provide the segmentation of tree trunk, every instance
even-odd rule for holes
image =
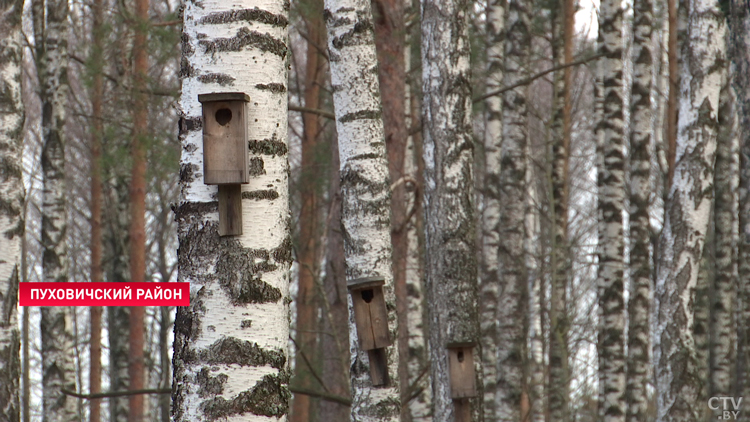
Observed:
[[[318,347],[318,311],[321,303],[319,290],[316,286],[320,273],[320,212],[322,197],[322,182],[325,176],[321,170],[320,155],[322,130],[318,116],[311,113],[303,113],[302,155],[299,180],[300,192],[299,239],[298,243],[299,285],[297,299],[296,343],[297,348],[294,384],[307,388],[321,389],[326,388],[315,382],[312,372],[320,372],[316,358]],[[305,72],[304,100],[306,108],[319,109],[321,102],[321,88],[325,83],[325,59],[319,50],[325,43],[325,28],[323,20],[323,0],[312,0],[305,3],[306,13],[305,17],[307,46]],[[308,395],[295,394],[292,403],[291,422],[310,422],[316,416],[314,400]]]
[[[483,346],[482,351],[482,363],[484,383],[484,419],[495,420],[498,414],[499,399],[498,392],[498,302],[500,290],[500,283],[498,271],[498,248],[500,244],[500,231],[499,222],[501,211],[501,188],[500,184],[503,135],[503,113],[501,96],[490,96],[485,101],[485,122],[484,145],[485,164],[484,181],[484,204],[482,218],[482,255],[480,289],[480,326]],[[503,82],[505,38],[506,0],[496,0],[489,3],[487,9],[487,65],[486,92],[491,93],[501,88]]]
[[[601,3],[599,17],[599,50],[604,56],[600,61],[600,73],[602,80],[603,113],[597,128],[597,136],[603,142],[598,173],[599,242],[598,249],[599,333],[597,346],[599,357],[599,381],[603,389],[599,398],[600,419],[606,422],[625,421],[625,376],[624,331],[625,327],[623,293],[623,271],[624,238],[622,215],[624,210],[625,188],[625,162],[623,154],[623,79],[622,6],[619,0],[606,0]]]
[[[94,67],[91,72],[92,80],[91,103],[92,107],[91,162],[90,213],[91,237],[90,242],[91,282],[103,282],[102,255],[102,202],[101,147],[103,132],[102,112],[103,98],[103,38],[105,34],[103,26],[104,9],[103,0],[95,0],[92,6],[93,21],[91,38],[93,44],[89,61]],[[92,395],[101,392],[101,353],[102,307],[90,307],[90,362],[89,390]],[[89,401],[89,416],[90,422],[101,422],[101,399],[93,399]]]
[[[628,315],[629,321],[628,342],[626,401],[628,422],[640,422],[647,419],[648,405],[648,391],[650,362],[650,319],[651,283],[649,207],[651,187],[652,110],[651,97],[651,84],[653,73],[652,37],[653,7],[651,0],[635,0],[634,5],[633,75],[631,93],[630,168],[630,295],[628,305]]]
[[[523,416],[521,410],[522,393],[526,384],[526,338],[528,319],[528,275],[526,265],[525,245],[526,239],[525,223],[527,207],[528,137],[528,84],[505,93],[503,97],[502,118],[503,141],[498,184],[498,193],[504,204],[499,210],[498,231],[498,264],[499,294],[497,308],[498,337],[497,342],[497,403],[496,416],[499,421],[519,421]],[[505,52],[504,85],[512,85],[524,77],[530,60],[531,38],[531,3],[523,1],[510,1]]]
[[[660,256],[657,267],[656,298],[658,304],[654,356],[657,367],[658,415],[659,422],[678,421],[686,422],[697,421],[705,404],[697,400],[699,378],[696,373],[696,351],[692,332],[693,326],[692,304],[695,300],[694,294],[702,252],[704,247],[711,205],[719,105],[719,92],[725,72],[725,18],[717,2],[709,0],[694,0],[690,7],[687,37],[688,46],[683,57],[682,90],[675,172],[668,202],[665,207],[666,217],[659,245]]]
[[[288,198],[287,93],[287,45],[288,9],[281,1],[263,3],[245,0],[220,7],[217,3],[186,2],[184,12],[180,138],[182,143],[180,204],[176,211],[178,226],[178,281],[191,283],[191,305],[178,308],[175,327],[172,418],[174,422],[204,422],[218,420],[264,421],[269,417],[286,418],[290,396],[287,342],[289,337],[288,288],[292,258]],[[216,188],[203,184],[202,151],[202,111],[196,95],[214,91],[239,91],[249,95],[247,129],[250,147],[251,182],[242,187],[243,235],[219,237]]]
[[[363,0],[326,0],[325,7],[333,96],[339,145],[342,200],[342,227],[345,243],[347,280],[378,276],[385,278],[384,290],[390,333],[398,333],[394,284],[392,279],[390,224],[390,187],[377,72],[377,61],[370,2]],[[361,350],[353,319],[353,311],[350,307],[350,341],[352,397],[352,421],[398,420],[400,412],[400,397],[398,381],[399,344],[389,347],[384,350],[388,374],[392,379],[379,388],[374,387],[368,369],[373,352]]]
[[[20,387],[21,362],[19,353],[21,337],[18,327],[17,306],[17,290],[20,277],[22,239],[24,235],[24,192],[22,174],[22,158],[24,115],[21,91],[21,73],[23,57],[21,30],[23,1],[10,1],[0,5],[0,27],[4,35],[0,43],[0,161],[2,168],[0,172],[0,420],[19,422],[21,411],[19,391]]]
[[[380,90],[382,102],[384,133],[387,152],[389,176],[394,187],[391,193],[391,236],[394,285],[398,323],[397,344],[399,351],[398,374],[401,403],[407,403],[409,390],[409,340],[408,307],[409,303],[406,276],[408,252],[408,210],[407,187],[412,185],[401,178],[407,176],[404,169],[408,136],[406,125],[406,105],[405,30],[404,17],[405,13],[404,0],[374,0],[372,4],[374,8],[374,25]],[[409,422],[410,414],[408,406],[401,406],[401,422]]]
[[[739,116],[740,158],[739,221],[739,257],[738,261],[740,309],[737,309],[738,333],[737,361],[738,375],[735,396],[744,397],[741,414],[745,421],[750,421],[750,350],[750,9],[747,0],[732,0],[730,4],[730,56],[735,67],[734,71],[733,84],[737,97],[737,104]]]
[[[64,168],[65,162],[65,126],[68,89],[67,70],[68,0],[57,0],[44,2],[35,1],[33,5],[35,42],[37,50],[37,69],[40,85],[40,97],[42,108],[42,154],[43,188],[42,213],[43,281],[48,282],[68,282],[68,269],[66,245],[67,222]],[[73,421],[77,418],[76,401],[62,394],[61,389],[76,390],[72,357],[68,354],[72,348],[70,309],[63,307],[42,307],[41,312],[43,422]]]
[[[130,282],[137,283],[145,281],[146,263],[145,259],[146,247],[145,221],[146,173],[146,149],[145,140],[148,130],[148,99],[144,88],[148,86],[148,51],[147,47],[149,22],[149,0],[135,0],[135,17],[136,23],[132,54],[134,63],[133,72],[133,130],[131,147],[132,167],[131,173],[130,196],[131,217],[129,231],[130,265]],[[144,359],[144,324],[145,308],[136,306],[130,308],[129,354],[128,359],[129,390],[139,390],[145,388]],[[129,409],[128,422],[144,422],[144,395],[129,395]]]
[[[736,340],[734,328],[734,305],[738,275],[738,264],[736,251],[738,206],[737,199],[739,176],[738,154],[739,150],[734,93],[728,76],[720,93],[718,116],[718,127],[714,185],[715,266],[710,311],[710,364],[709,397],[731,396],[734,391],[732,387],[735,369],[734,365]],[[723,409],[715,409],[713,419],[721,418]]]
[[[429,347],[433,392],[433,420],[437,422],[451,421],[462,412],[471,411],[471,420],[479,420],[483,413],[483,400],[478,298],[476,240],[474,210],[473,151],[471,105],[469,23],[469,2],[461,0],[453,1],[423,1],[421,26],[422,32],[423,140],[424,172],[425,246],[426,254],[425,273],[429,328]],[[476,373],[477,397],[470,400],[452,400],[449,375],[448,346],[453,343],[476,343],[473,351]]]

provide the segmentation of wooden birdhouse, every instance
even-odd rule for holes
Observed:
[[[352,298],[355,321],[360,348],[368,352],[371,379],[373,386],[386,386],[389,381],[387,366],[387,357],[386,348],[392,344],[388,327],[388,317],[383,289],[385,281],[384,277],[371,277],[353,280],[348,283],[348,288]]]
[[[476,343],[470,342],[462,343],[449,343],[447,347],[449,355],[449,368],[451,391],[451,395],[452,399],[457,400],[476,397],[477,393],[473,351]]]
[[[382,277],[370,277],[350,281],[347,285],[351,295],[354,309],[355,320],[360,347],[364,350],[372,350],[386,347],[391,345],[383,287],[386,280]]]
[[[204,181],[207,185],[219,185],[219,232],[221,236],[242,234],[241,205],[241,193],[240,184],[249,183],[249,159],[247,125],[247,105],[249,98],[248,94],[236,92],[232,93],[220,93],[198,94],[203,110],[203,147]]]

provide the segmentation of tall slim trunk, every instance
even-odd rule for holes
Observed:
[[[498,326],[497,349],[497,402],[496,417],[501,421],[519,421],[523,416],[521,410],[522,394],[526,385],[526,326],[528,322],[527,275],[525,247],[526,236],[525,225],[527,201],[528,144],[528,85],[523,85],[505,93],[503,97],[502,118],[503,141],[498,184],[498,192],[503,199],[498,221],[498,266],[499,292],[496,317]],[[524,77],[530,59],[531,41],[531,2],[512,0],[509,5],[504,59],[505,69],[504,85],[512,85]]]
[[[745,421],[750,421],[750,382],[750,10],[746,0],[732,0],[730,4],[730,56],[735,67],[732,80],[737,96],[737,104],[739,116],[740,167],[739,212],[739,256],[738,260],[740,309],[736,310],[738,324],[737,369],[738,375],[735,396],[744,397],[741,414]]]
[[[339,155],[336,137],[331,137],[330,148],[331,157],[329,170],[330,174],[329,194],[330,202],[327,232],[326,252],[327,258],[324,287],[326,297],[323,320],[323,331],[331,334],[322,337],[323,372],[329,382],[328,386],[331,393],[344,397],[350,397],[349,376],[349,334],[347,296],[345,269],[345,255],[343,234],[341,230],[341,198],[339,172]],[[350,415],[350,407],[335,402],[320,400],[320,421],[346,421]]]
[[[408,214],[407,183],[401,179],[406,175],[404,168],[408,136],[406,125],[406,107],[405,28],[404,20],[405,10],[404,0],[374,0],[374,26],[380,90],[382,102],[384,133],[387,153],[389,176],[394,187],[391,193],[391,236],[394,285],[398,323],[397,344],[399,355],[404,357],[398,361],[398,374],[401,402],[406,403],[409,398],[409,379],[408,358],[409,354],[408,307],[409,303],[406,276],[406,269],[408,253]],[[401,406],[401,422],[408,422],[410,415],[409,406]]]
[[[551,179],[552,207],[552,241],[550,253],[551,257],[550,316],[550,418],[567,421],[569,417],[569,403],[570,375],[568,341],[568,335],[570,324],[567,312],[567,294],[569,274],[568,215],[569,169],[571,117],[572,107],[571,94],[572,68],[567,68],[555,74],[553,88],[553,113],[550,131],[552,159]],[[558,66],[572,61],[573,45],[573,0],[561,0],[552,4],[552,49],[553,65]]]
[[[476,240],[474,211],[473,150],[471,106],[469,22],[470,2],[462,0],[448,1],[425,0],[422,4],[422,47],[423,129],[425,237],[425,279],[429,326],[429,347],[433,392],[433,420],[437,422],[450,421],[471,411],[471,420],[479,420],[482,416],[483,399],[478,298]],[[449,374],[448,345],[452,343],[473,343],[477,343],[473,350],[476,373],[477,397],[470,400],[452,400]]]
[[[736,251],[738,206],[737,200],[739,177],[738,154],[739,150],[734,93],[730,84],[729,71],[722,87],[719,101],[717,145],[714,180],[715,274],[712,288],[710,312],[710,324],[709,397],[720,396],[732,396],[733,388],[736,338],[734,328],[734,305],[738,274],[738,264]],[[715,409],[713,419],[717,419],[723,415],[723,409]]]
[[[147,46],[149,26],[149,0],[135,0],[135,16],[136,24],[133,45],[133,101],[132,105],[133,127],[131,150],[132,163],[130,189],[130,210],[131,214],[129,231],[130,267],[130,282],[136,283],[145,281],[146,264],[145,260],[146,246],[145,220],[146,174],[146,149],[145,140],[148,129],[148,99],[145,90],[148,84],[148,50]],[[144,360],[144,324],[145,308],[136,306],[130,308],[129,354],[128,361],[129,390],[143,389],[145,385]],[[144,422],[144,395],[130,395],[128,402],[129,407],[128,422]]]
[[[629,328],[628,333],[627,379],[626,396],[627,413],[626,418],[628,422],[639,422],[647,419],[648,405],[648,391],[650,360],[650,319],[651,283],[649,207],[651,187],[650,170],[651,166],[652,120],[651,87],[653,72],[652,38],[653,6],[651,0],[636,0],[634,4],[633,77],[631,94],[630,167],[630,295],[628,305]]]
[[[24,114],[21,91],[23,51],[21,41],[23,1],[9,1],[0,5],[0,26],[4,35],[0,43],[0,163],[2,163],[0,170],[0,420],[20,422],[21,408],[19,399],[21,366],[20,354],[21,336],[18,328],[17,307],[17,292],[21,268],[22,239],[24,235],[24,194],[22,174],[22,157]]]
[[[682,89],[676,161],[672,187],[665,209],[666,218],[659,245],[660,255],[657,266],[656,297],[658,305],[654,353],[654,360],[657,365],[658,417],[660,422],[673,421],[696,422],[705,404],[697,401],[698,383],[695,345],[692,332],[693,326],[692,304],[695,300],[694,292],[708,225],[711,205],[719,106],[719,92],[725,74],[725,17],[717,2],[710,0],[693,0],[690,5],[685,53],[681,80]]]
[[[597,347],[599,356],[599,382],[601,386],[599,401],[599,413],[601,420],[606,422],[625,421],[625,366],[624,345],[625,321],[623,295],[624,286],[623,282],[624,272],[623,257],[624,249],[623,217],[625,194],[625,162],[623,154],[623,62],[622,21],[623,9],[619,0],[606,0],[601,3],[599,17],[599,51],[605,56],[600,59],[600,76],[602,80],[603,113],[597,128],[597,136],[603,141],[598,172],[598,201],[599,217],[598,274],[599,330]]]
[[[316,286],[316,280],[321,274],[319,270],[320,254],[320,211],[322,199],[322,166],[319,159],[320,154],[322,130],[319,116],[305,112],[302,116],[303,122],[302,154],[299,184],[300,188],[299,243],[298,251],[299,273],[299,285],[297,299],[296,343],[297,351],[295,369],[296,379],[294,383],[307,388],[322,389],[326,387],[316,384],[311,371],[321,372],[315,363],[318,346],[318,313],[320,302],[319,290]],[[305,70],[304,102],[306,108],[319,109],[321,102],[321,88],[325,83],[325,59],[319,49],[325,42],[325,28],[323,20],[323,0],[312,0],[305,3],[306,17],[307,48]],[[290,418],[292,422],[307,422],[315,419],[314,402],[309,395],[295,394]],[[309,364],[315,365],[310,369]]]
[[[388,317],[388,325],[391,332],[399,333],[395,297],[392,273],[390,225],[390,187],[377,70],[377,59],[370,2],[365,0],[325,0],[325,8],[333,97],[336,114],[342,198],[342,229],[345,242],[346,280],[378,276],[385,278],[384,292]],[[388,346],[384,352],[389,379],[385,386],[374,387],[370,378],[369,357],[375,355],[360,349],[353,319],[353,311],[350,307],[350,339],[352,398],[352,421],[398,420],[401,406],[398,380],[399,344]]]
[[[91,95],[92,115],[91,154],[90,221],[91,228],[90,249],[91,271],[91,282],[103,282],[102,253],[102,198],[101,147],[103,132],[102,112],[103,98],[103,39],[104,35],[103,22],[104,9],[103,0],[95,0],[92,6],[93,21],[91,39],[93,44],[89,60],[92,71],[92,88]],[[101,351],[102,307],[90,307],[90,353],[89,390],[92,394],[101,392]],[[91,422],[101,422],[101,399],[91,399],[89,403],[89,418]]]
[[[67,221],[64,168],[65,160],[65,126],[68,89],[67,64],[68,0],[36,1],[32,4],[37,62],[37,73],[39,78],[42,109],[42,154],[41,158],[43,177],[42,222],[43,278],[45,282],[68,282],[66,241]],[[70,309],[63,307],[42,307],[41,312],[43,418],[44,422],[61,421],[72,421],[77,419],[76,401],[62,394],[61,389],[75,390],[75,380],[73,363],[71,354],[72,344]]]
[[[484,142],[485,168],[483,185],[484,197],[484,205],[482,217],[482,254],[480,288],[480,326],[483,345],[482,352],[482,363],[484,382],[484,419],[493,420],[497,418],[498,398],[498,357],[497,353],[498,341],[498,302],[500,290],[500,283],[498,271],[498,248],[500,244],[500,231],[499,222],[501,211],[501,188],[500,184],[501,156],[503,137],[502,96],[491,96],[485,100],[485,125]],[[487,70],[486,89],[487,93],[497,91],[503,84],[504,67],[506,8],[507,0],[494,0],[487,5]]]
[[[669,75],[668,96],[666,112],[666,119],[665,136],[667,144],[667,166],[668,164],[666,190],[669,191],[672,181],[674,171],[677,137],[678,102],[680,83],[679,52],[678,38],[679,28],[679,16],[678,8],[679,0],[667,0],[668,28],[668,71]]]
[[[191,306],[178,308],[175,324],[172,420],[176,422],[204,422],[218,420],[264,421],[271,417],[284,419],[288,412],[290,395],[287,341],[289,334],[288,284],[292,259],[288,197],[287,94],[287,53],[288,3],[242,0],[228,5],[188,0],[184,6],[182,44],[182,84],[180,136],[182,151],[180,178],[180,204],[176,210],[178,229],[178,282],[191,282]],[[243,235],[219,237],[216,188],[203,184],[202,151],[202,113],[197,94],[218,91],[244,92],[249,96],[247,125],[252,173],[249,184],[242,186],[242,207]]]

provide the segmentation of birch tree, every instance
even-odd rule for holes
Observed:
[[[42,149],[41,160],[43,176],[41,241],[43,250],[42,269],[44,282],[68,282],[68,268],[66,243],[67,221],[64,168],[65,160],[65,126],[68,90],[67,68],[68,58],[67,38],[68,34],[68,0],[33,0],[32,5],[37,71],[42,113]],[[62,394],[61,389],[75,390],[74,368],[71,354],[72,344],[70,310],[64,307],[42,307],[41,312],[41,322],[43,406],[43,421],[70,421],[76,418],[75,400]]]
[[[22,174],[22,157],[24,109],[21,97],[21,67],[23,56],[21,26],[23,1],[7,1],[0,6],[0,33],[4,34],[0,44],[0,419],[10,422],[19,422],[21,411],[19,391],[20,387],[21,359],[19,354],[21,337],[19,330],[16,307],[17,291],[21,268],[21,249],[24,230],[24,196]]]
[[[485,121],[484,144],[485,165],[484,182],[484,204],[482,218],[482,260],[480,288],[480,309],[481,315],[480,326],[483,345],[482,352],[482,366],[485,385],[484,392],[484,418],[490,420],[497,418],[498,363],[497,358],[498,334],[498,297],[499,293],[498,258],[498,249],[500,241],[499,223],[500,213],[500,186],[501,154],[503,138],[502,97],[493,95],[485,99]],[[486,92],[491,93],[500,88],[503,83],[506,8],[507,0],[496,0],[489,3],[487,9],[487,69]]]
[[[629,328],[628,333],[627,380],[626,392],[627,422],[640,422],[647,418],[650,357],[650,313],[651,291],[650,240],[649,205],[650,199],[651,135],[652,125],[651,88],[653,61],[651,42],[653,17],[653,5],[651,0],[636,0],[634,4],[633,77],[631,92],[630,170],[630,293],[628,305]]]
[[[528,151],[528,85],[522,85],[503,94],[502,117],[503,142],[498,183],[498,196],[503,198],[503,205],[500,209],[498,224],[498,275],[499,291],[496,317],[498,326],[497,351],[497,379],[496,418],[501,421],[516,421],[522,419],[521,408],[522,387],[525,383],[526,328],[528,316],[527,284],[528,280],[525,251],[526,231]],[[531,17],[532,5],[531,1],[511,0],[508,7],[507,30],[504,55],[504,85],[513,85],[523,78],[528,69],[531,45]]]
[[[676,160],[673,182],[665,210],[665,224],[660,238],[655,295],[658,305],[655,338],[654,357],[657,366],[658,418],[659,422],[676,421],[698,421],[705,404],[697,400],[699,389],[698,383],[695,345],[692,332],[694,294],[709,221],[712,195],[720,92],[725,70],[725,38],[726,26],[724,14],[715,0],[694,0],[690,3],[685,54],[682,63],[681,91]]]
[[[232,421],[264,421],[271,417],[284,419],[288,411],[290,397],[287,342],[289,337],[288,304],[289,269],[292,261],[288,196],[287,97],[287,53],[288,3],[244,0],[228,4],[188,1],[184,4],[181,71],[182,83],[180,137],[182,148],[180,176],[181,193],[176,215],[178,226],[178,281],[191,283],[191,306],[178,308],[175,324],[172,418],[175,422]],[[249,95],[247,132],[249,137],[251,172],[250,183],[242,186],[243,236],[219,237],[216,188],[203,183],[202,114],[198,93],[240,91]]]
[[[388,317],[388,324],[392,339],[397,338],[398,322],[395,314],[396,302],[391,263],[390,212],[390,186],[380,99],[374,31],[370,2],[365,0],[326,0],[324,13],[328,34],[328,45],[338,141],[342,203],[341,219],[345,242],[346,280],[377,276],[385,278],[384,292]],[[374,387],[370,377],[369,367],[371,354],[360,350],[350,301],[350,341],[352,402],[351,417],[352,421],[395,421],[399,419],[401,407],[398,380],[399,349],[396,344],[386,348],[385,356],[387,369],[390,379],[385,386]]]
[[[460,410],[451,399],[447,344],[455,342],[478,342],[480,338],[478,315],[478,297],[475,232],[473,209],[473,142],[471,128],[470,44],[468,36],[470,2],[462,0],[448,1],[427,0],[422,3],[422,46],[423,126],[425,178],[424,192],[426,261],[425,266],[426,299],[428,304],[429,340],[433,397],[433,420],[439,422],[455,420],[457,411],[466,412],[465,404]],[[482,414],[481,364],[481,350],[478,344],[474,351],[479,399],[474,400],[472,420],[478,420]]]
[[[740,157],[739,224],[739,257],[738,261],[740,309],[736,310],[738,335],[737,361],[738,371],[737,386],[737,396],[750,397],[750,47],[750,11],[745,0],[731,0],[730,5],[730,56],[735,67],[732,80],[737,96]],[[746,418],[750,417],[750,400],[744,398],[742,414]]]

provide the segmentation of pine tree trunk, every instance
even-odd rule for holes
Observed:
[[[480,325],[482,340],[482,363],[484,383],[484,419],[489,420],[496,420],[499,403],[498,388],[498,301],[499,297],[498,248],[500,244],[500,231],[499,222],[501,210],[501,188],[500,184],[503,134],[503,113],[501,96],[491,96],[485,100],[485,122],[484,145],[485,166],[484,179],[484,204],[482,218],[482,255],[480,287]],[[506,12],[506,0],[496,0],[489,3],[487,9],[487,76],[485,89],[487,93],[496,91],[503,86]]]
[[[394,284],[398,322],[397,344],[399,355],[406,357],[398,361],[398,374],[401,403],[407,402],[409,391],[409,372],[407,355],[409,357],[408,307],[409,303],[406,276],[406,269],[408,253],[407,186],[412,184],[403,182],[406,151],[408,137],[405,120],[406,116],[406,72],[404,52],[405,48],[404,0],[374,0],[372,4],[374,9],[374,25],[380,90],[382,102],[384,133],[387,152],[389,176],[394,186],[391,193],[391,237]],[[408,422],[410,415],[408,406],[402,406],[401,411],[401,422]]]
[[[483,413],[483,400],[477,278],[475,220],[474,216],[473,143],[471,128],[471,105],[469,23],[470,2],[461,0],[453,1],[426,0],[422,5],[422,47],[423,125],[425,179],[424,192],[426,261],[425,265],[426,295],[428,305],[429,341],[433,398],[433,420],[437,422],[453,421],[459,411],[465,411],[471,406],[471,420],[479,420]],[[447,346],[452,343],[463,343],[476,342],[473,352],[476,372],[477,397],[471,400],[453,401],[451,397]]]
[[[299,284],[297,297],[296,346],[297,347],[294,384],[307,388],[323,389],[315,380],[311,371],[320,372],[318,367],[309,368],[309,363],[315,365],[318,346],[317,326],[319,320],[317,316],[320,305],[319,290],[316,286],[316,281],[320,276],[320,246],[318,240],[321,236],[320,227],[320,210],[322,199],[322,190],[320,186],[324,177],[318,159],[320,155],[321,134],[320,116],[305,112],[302,116],[303,122],[302,153],[299,184],[300,188],[299,241],[298,253],[299,271]],[[319,109],[321,101],[320,92],[325,83],[325,60],[319,49],[325,42],[325,29],[323,19],[323,0],[313,0],[305,3],[306,17],[307,46],[305,68],[304,104],[306,108]],[[291,422],[309,422],[316,412],[314,400],[308,395],[294,394],[290,418]]]
[[[660,256],[657,264],[656,299],[658,304],[654,356],[657,367],[658,414],[659,422],[678,421],[686,422],[697,421],[706,403],[700,403],[697,396],[699,391],[693,326],[692,308],[700,261],[705,243],[711,205],[719,106],[719,93],[725,72],[725,18],[717,2],[709,0],[693,0],[690,6],[687,34],[688,46],[683,57],[681,109],[679,117],[677,151],[673,183],[665,209],[666,218],[659,245]]]
[[[0,44],[0,164],[0,239],[0,421],[19,422],[21,413],[20,396],[20,378],[21,370],[20,349],[21,335],[18,328],[17,305],[17,292],[21,268],[22,239],[24,235],[24,194],[22,174],[22,158],[24,111],[21,95],[21,86],[23,51],[22,47],[21,24],[23,9],[23,1],[10,1],[0,5],[0,30],[3,34]]]
[[[649,207],[651,187],[652,110],[651,97],[651,84],[653,73],[652,37],[653,7],[651,0],[636,0],[634,4],[633,77],[632,81],[630,113],[631,125],[630,140],[630,292],[628,307],[629,328],[628,333],[627,379],[626,394],[627,413],[626,418],[628,422],[640,422],[647,419],[650,360],[650,319],[651,284]]]
[[[733,85],[737,96],[737,103],[739,118],[740,166],[739,213],[739,256],[738,260],[740,308],[736,310],[738,331],[737,362],[738,373],[735,396],[744,397],[741,412],[741,420],[750,421],[750,364],[750,6],[746,0],[732,0],[730,4],[730,54],[734,67]]]
[[[379,276],[385,278],[384,292],[391,338],[396,341],[399,332],[396,313],[395,290],[392,274],[390,226],[390,187],[378,80],[376,51],[370,2],[362,0],[325,0],[325,10],[332,83],[339,146],[342,201],[342,227],[345,243],[347,280]],[[390,379],[385,386],[374,387],[370,377],[368,352],[360,349],[353,318],[353,310],[350,305],[350,341],[352,398],[352,421],[376,421],[398,420],[400,413],[400,397],[398,379],[399,348],[398,343],[386,348],[387,369]]]
[[[736,232],[738,211],[737,194],[739,179],[739,171],[738,154],[739,150],[734,93],[728,77],[721,91],[719,102],[717,143],[714,184],[715,268],[715,276],[713,280],[710,311],[710,364],[709,397],[719,396],[728,397],[734,392],[732,388],[735,369],[735,350],[736,340],[734,328],[734,305],[738,275],[738,264],[736,250]],[[723,409],[715,409],[712,420],[721,417]]]
[[[625,190],[625,162],[623,154],[623,78],[622,6],[619,0],[606,0],[601,3],[599,17],[599,50],[604,56],[600,61],[600,73],[603,83],[603,113],[597,128],[597,135],[603,142],[598,173],[599,229],[598,263],[599,321],[598,349],[599,359],[599,382],[603,387],[599,400],[600,418],[606,422],[625,421],[625,376],[624,331],[625,325],[623,296],[624,290],[623,278],[624,274],[623,256],[624,252],[624,239],[622,215],[624,210]]]
[[[148,58],[149,0],[135,0],[135,15],[136,25],[132,52],[134,65],[133,70],[133,84],[134,88],[132,105],[133,127],[131,146],[132,163],[130,189],[130,221],[129,234],[130,282],[137,283],[145,281],[146,263],[145,257],[146,249],[145,218],[146,176],[146,138],[148,130],[148,98],[144,89],[148,84]],[[130,390],[139,390],[145,388],[144,359],[144,327],[145,307],[130,307],[128,371]],[[127,422],[144,422],[144,395],[130,395],[128,401],[129,413]]]
[[[178,226],[178,281],[191,283],[191,305],[178,308],[175,326],[172,418],[174,422],[204,422],[220,420],[264,421],[271,417],[284,419],[288,413],[290,394],[288,388],[289,376],[287,343],[289,334],[288,291],[292,250],[289,222],[287,120],[287,53],[288,3],[245,0],[220,7],[215,3],[186,1],[184,10],[180,138],[182,143],[180,204],[176,211]],[[218,230],[217,188],[203,184],[202,113],[197,94],[220,91],[243,92],[251,97],[247,107],[251,170],[250,183],[242,186],[243,235],[219,237]]]

